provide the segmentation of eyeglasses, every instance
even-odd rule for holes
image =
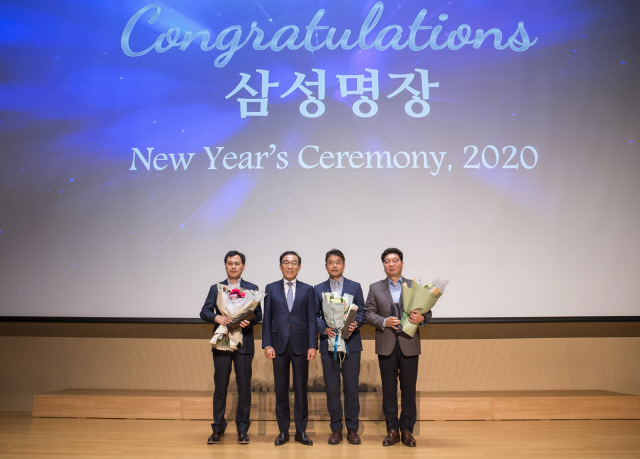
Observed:
[[[344,263],[341,261],[331,261],[326,264],[329,266],[340,266]]]
[[[226,265],[232,267],[237,267],[242,266],[242,263],[238,262],[227,262]]]
[[[394,259],[385,259],[383,262],[384,265],[396,264],[400,263],[401,260],[397,258],[392,258]]]
[[[291,266],[293,267],[298,266],[299,263],[296,261],[290,261],[286,260],[288,261],[284,261],[283,260],[282,265],[289,267],[287,266]]]

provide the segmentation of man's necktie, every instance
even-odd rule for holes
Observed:
[[[294,300],[293,295],[293,293],[292,282],[288,282],[287,284],[289,288],[287,294],[286,298],[289,311],[291,312]]]

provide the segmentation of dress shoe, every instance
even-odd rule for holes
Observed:
[[[284,445],[288,440],[289,442],[289,436],[288,432],[280,432],[277,438],[275,439],[274,444],[277,446]]]
[[[361,440],[357,433],[357,431],[353,429],[347,429],[347,438],[349,443],[352,444],[361,444]]]
[[[394,445],[400,441],[400,435],[398,431],[399,430],[392,429],[388,431],[387,436],[383,441],[383,446],[390,446]]]
[[[221,440],[224,435],[224,432],[218,431],[213,431],[211,436],[207,439],[207,444],[218,444]]]
[[[334,430],[328,440],[328,444],[332,445],[336,445],[340,443],[343,439],[342,430]]]
[[[238,432],[238,443],[241,444],[249,444],[250,440],[248,435],[246,431],[241,431],[243,432]]]
[[[307,436],[305,432],[296,432],[295,437],[295,441],[299,442],[305,446],[309,446],[313,445],[313,441]]]
[[[406,430],[401,432],[403,433],[401,435],[402,441],[405,446],[414,447],[416,446],[416,441],[412,435],[411,431]]]

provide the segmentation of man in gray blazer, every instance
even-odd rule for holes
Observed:
[[[399,325],[402,314],[402,285],[404,281],[410,286],[412,281],[402,276],[403,262],[403,252],[396,248],[387,248],[381,256],[386,276],[384,280],[371,284],[366,302],[365,313],[366,322],[375,327],[375,351],[378,356],[379,366],[381,374],[383,398],[383,412],[386,420],[387,436],[383,441],[383,446],[391,446],[401,441],[407,446],[416,446],[416,441],[412,434],[417,417],[416,398],[416,388],[420,347],[420,333],[419,328],[413,338],[402,332]],[[431,310],[425,316],[414,310],[409,317],[409,322],[423,326],[431,319]],[[400,384],[402,412],[398,418],[397,384],[399,379]]]

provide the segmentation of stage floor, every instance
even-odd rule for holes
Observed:
[[[357,447],[344,442],[340,445],[330,447],[326,442],[330,432],[327,421],[310,422],[307,432],[314,441],[314,446],[306,447],[292,441],[281,447],[274,446],[273,442],[278,430],[275,421],[255,421],[250,428],[251,445],[238,445],[235,441],[235,424],[231,424],[227,431],[228,435],[220,445],[207,445],[206,440],[211,431],[208,421],[164,420],[32,418],[29,413],[6,413],[0,413],[0,457],[95,458],[185,458],[236,457],[245,453],[263,459],[280,458],[315,459],[319,457],[364,458],[395,456],[428,458],[554,458],[604,458],[611,459],[640,457],[640,420],[454,421],[419,421],[414,432],[418,445],[415,449],[400,444],[385,448],[380,445],[386,431],[383,423],[372,421],[362,422],[360,429],[363,443]]]

